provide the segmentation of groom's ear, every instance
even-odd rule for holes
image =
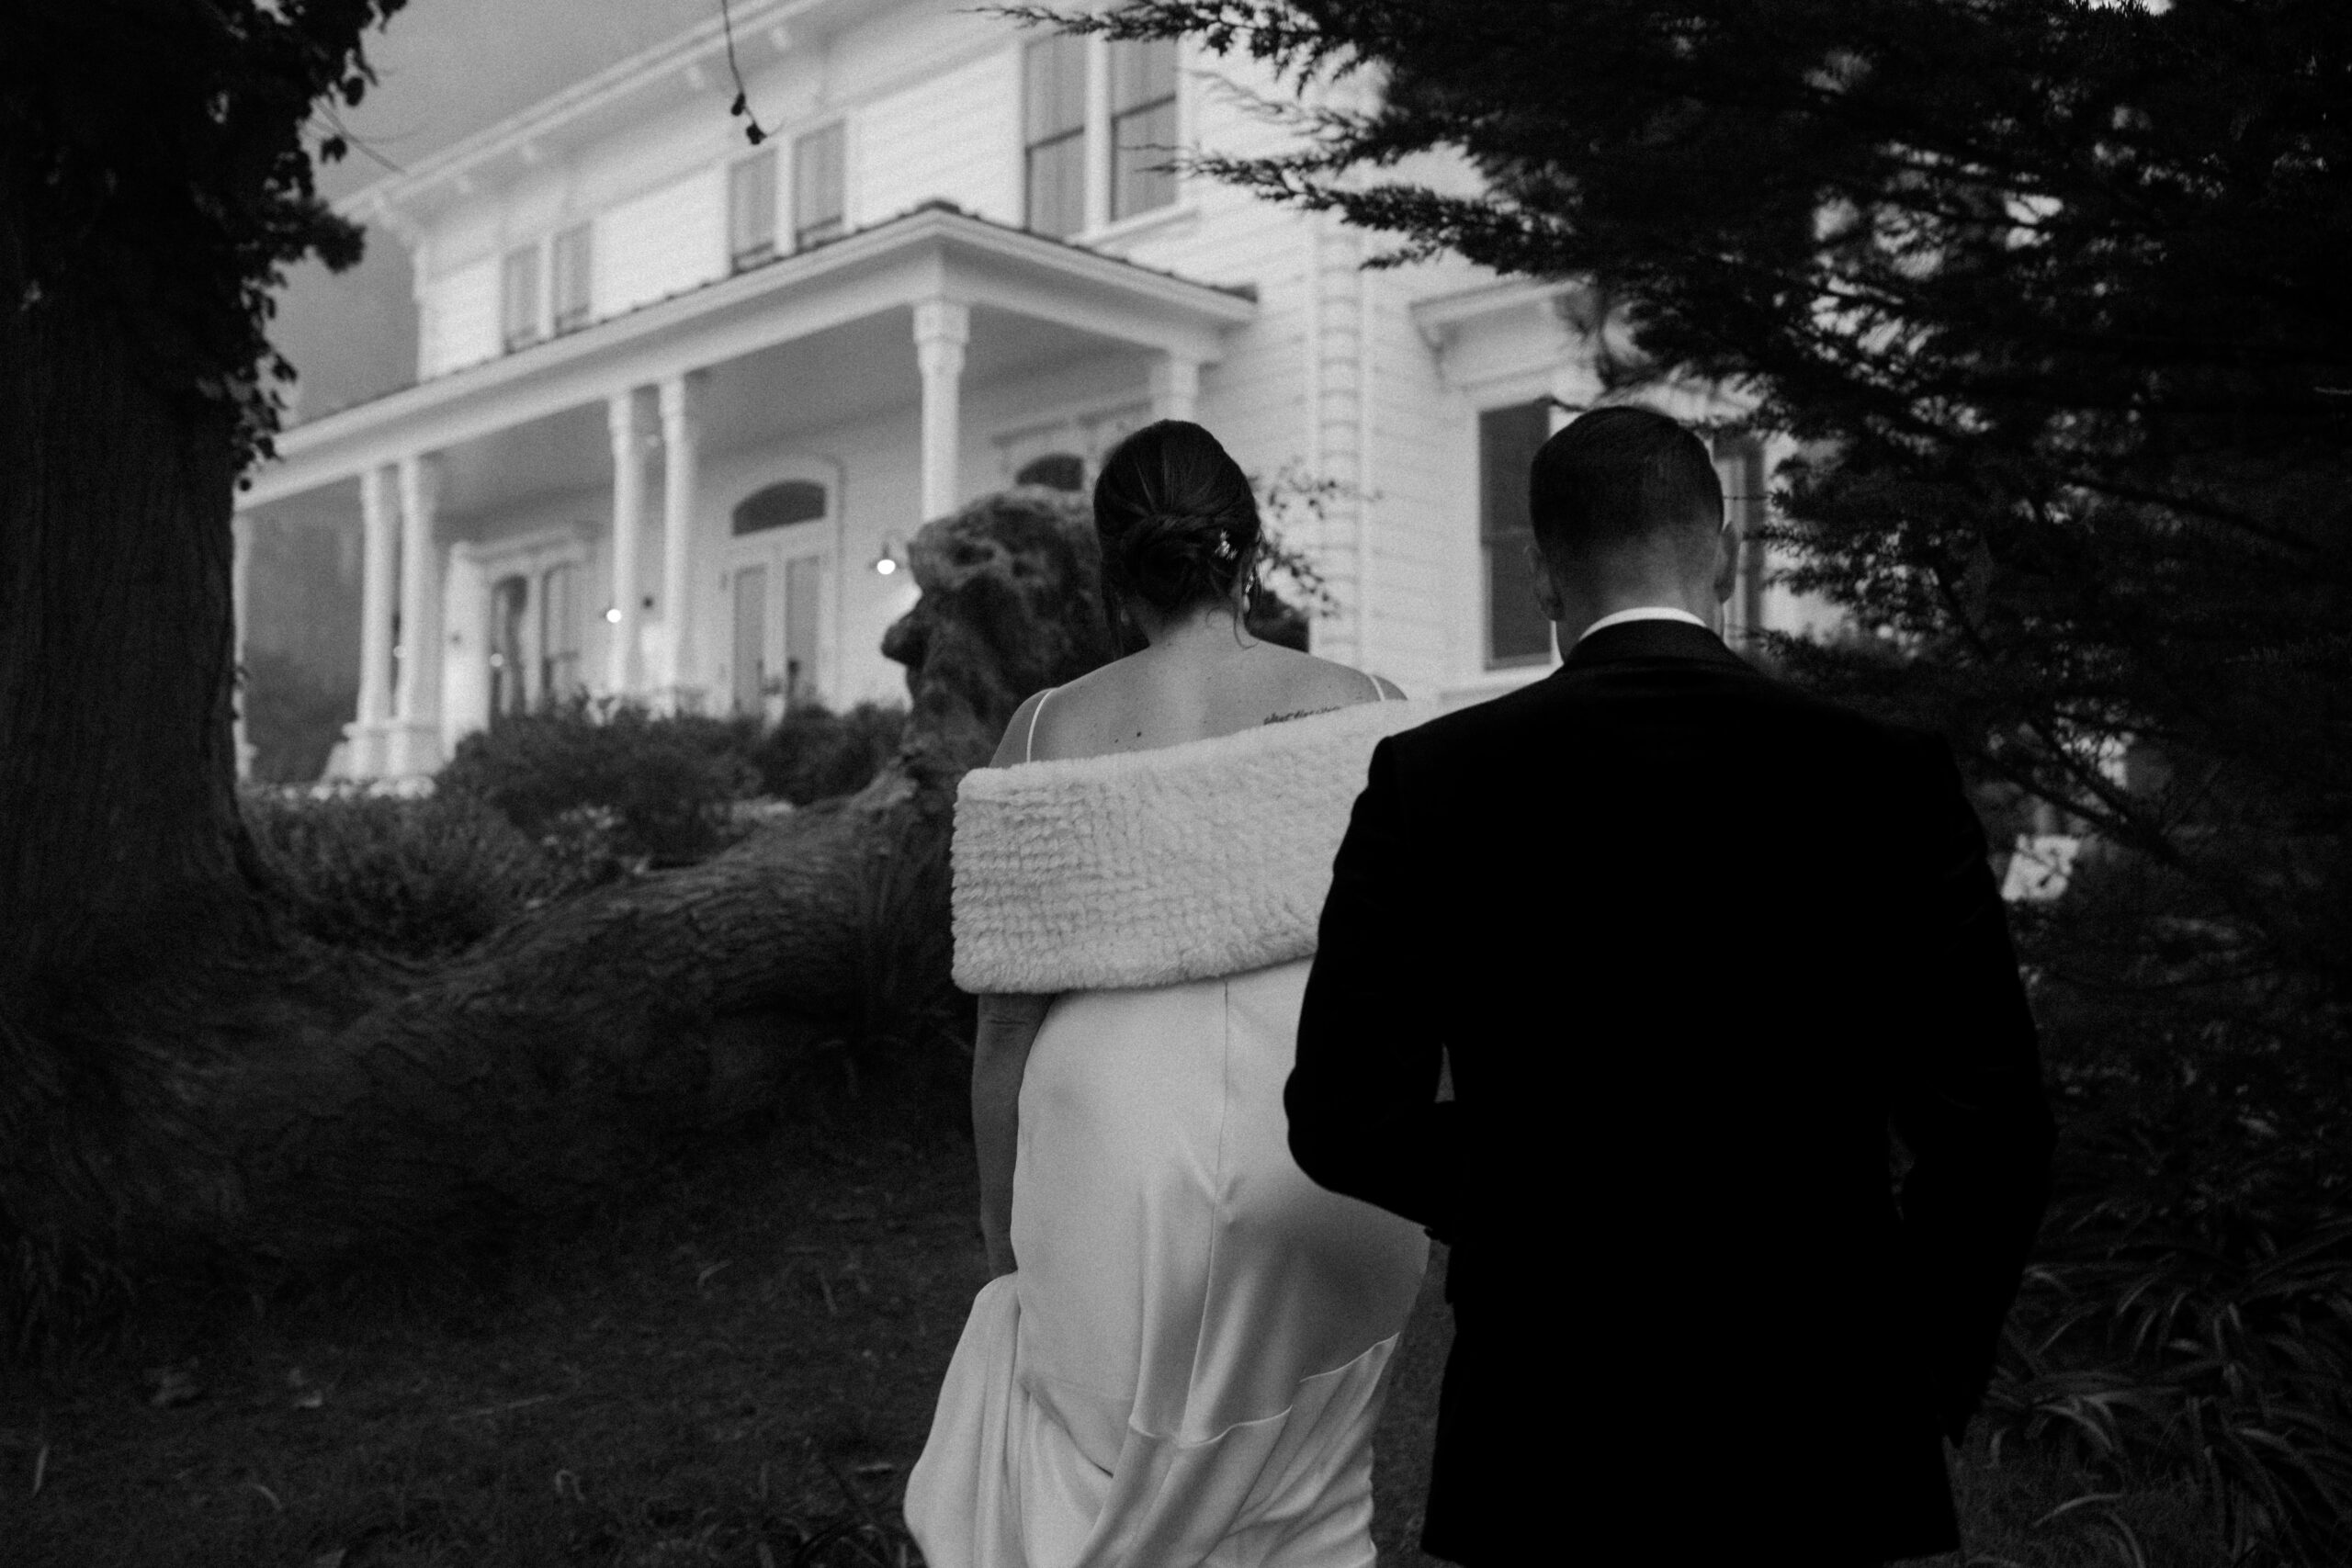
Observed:
[[[1565,612],[1560,593],[1548,564],[1538,546],[1531,541],[1525,547],[1534,597],[1540,611],[1547,620],[1555,622],[1561,620]]]
[[[1736,589],[1739,566],[1740,533],[1734,522],[1726,520],[1718,531],[1716,567],[1713,587],[1717,604],[1726,604]]]

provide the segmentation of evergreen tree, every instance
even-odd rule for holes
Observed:
[[[1837,601],[1853,635],[1770,650],[1798,678],[1944,730],[1996,805],[2000,835],[2040,816],[2090,833],[2106,856],[2032,935],[2032,957],[2078,982],[2072,1006],[2120,991],[2165,999],[2131,1025],[2159,1055],[2221,1019],[2260,1057],[2289,1037],[2301,1105],[2338,1066],[2352,979],[2352,301],[2342,283],[2352,230],[2352,11],[2333,0],[1143,0],[1093,18],[1013,12],[1121,37],[1187,35],[1270,62],[1288,84],[1355,77],[1378,90],[1266,107],[1306,138],[1283,156],[1195,159],[1212,175],[1398,238],[1388,262],[1451,251],[1506,273],[1580,280],[1612,389],[1717,381],[1754,398],[1756,425],[1796,436],[1805,455],[1780,474],[1778,529],[1798,562],[1790,583]],[[1400,163],[1427,152],[1466,159],[1476,183],[1402,176]]]

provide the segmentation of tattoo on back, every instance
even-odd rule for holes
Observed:
[[[1269,716],[1262,723],[1267,726],[1310,716],[1319,714],[1336,711],[1344,704],[1329,706],[1278,713]]]

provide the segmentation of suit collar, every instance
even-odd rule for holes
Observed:
[[[1659,618],[1626,622],[1599,629],[1583,637],[1567,654],[1563,670],[1638,660],[1685,660],[1748,668],[1713,632],[1681,621]]]

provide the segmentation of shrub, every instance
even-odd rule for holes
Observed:
[[[469,796],[493,807],[531,838],[560,831],[568,813],[601,809],[612,815],[612,844],[618,853],[667,864],[697,859],[723,844],[730,834],[730,804],[757,793],[761,776],[748,758],[757,734],[752,721],[687,715],[658,716],[637,705],[578,697],[535,713],[503,718],[495,727],[466,737],[435,782],[438,795]]]
[[[2230,912],[2153,860],[2097,844],[2086,851],[2062,900],[2015,910],[2062,1126],[2052,1207],[2013,1315],[1986,1412],[1994,1436],[2045,1446],[2082,1477],[2077,1512],[2102,1518],[2119,1491],[2165,1487],[2193,1503],[2233,1563],[2266,1565],[2352,1562],[2352,1100],[2337,1015],[2308,984],[2263,965],[2216,963]]]
[[[481,801],[459,794],[411,799],[348,792],[317,797],[256,788],[243,795],[244,816],[276,893],[300,929],[321,942],[419,958],[447,954],[472,945],[531,906],[618,869],[608,853],[600,863],[581,852],[561,863]]]
[[[796,708],[760,739],[751,757],[758,770],[763,792],[800,805],[855,793],[870,781],[898,750],[907,716],[905,707],[865,702],[840,715],[816,704]]]

